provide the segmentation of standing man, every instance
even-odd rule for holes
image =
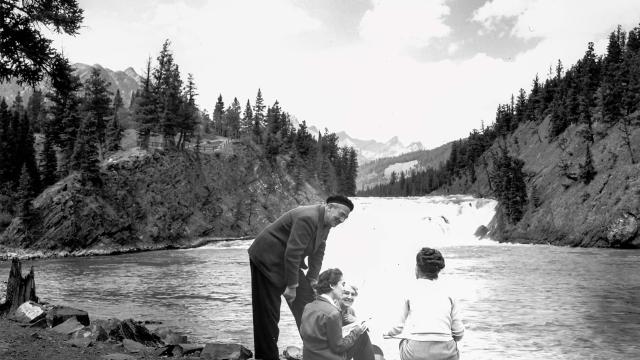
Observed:
[[[345,196],[335,195],[327,198],[325,204],[298,207],[287,212],[263,230],[256,238],[248,250],[249,254],[252,284],[252,299],[255,358],[262,360],[279,360],[279,353],[277,345],[279,333],[278,324],[280,317],[281,294],[285,297],[295,319],[298,329],[305,305],[315,300],[312,286],[316,284],[323,260],[329,230],[345,221],[354,207],[352,202]],[[305,276],[302,270],[307,268],[303,259],[308,256],[308,270]]]

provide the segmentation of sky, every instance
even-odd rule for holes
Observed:
[[[117,71],[131,67],[142,75],[148,58],[155,60],[165,39],[169,39],[176,60],[184,77],[192,72],[198,89],[198,105],[211,113],[219,94],[228,106],[236,96],[243,106],[249,99],[253,105],[259,87],[268,106],[278,101],[282,108],[300,121],[333,132],[345,131],[354,138],[384,142],[396,135],[405,145],[419,140],[428,149],[467,136],[472,129],[493,123],[497,106],[506,102],[522,88],[528,92],[536,73],[544,80],[559,59],[567,67],[582,57],[590,41],[594,42],[597,54],[605,54],[608,35],[618,24],[628,31],[640,23],[640,0],[236,0],[78,0],[86,15],[78,36],[54,36],[54,45],[74,62],[101,65]]]

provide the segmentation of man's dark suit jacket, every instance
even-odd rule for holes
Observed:
[[[306,268],[302,259],[308,257],[309,267],[306,278],[317,280],[323,260],[326,242],[330,227],[324,224],[324,205],[312,205],[298,207],[287,212],[263,230],[256,238],[248,250],[250,258],[257,268],[275,285],[282,288],[298,285],[298,270]]]

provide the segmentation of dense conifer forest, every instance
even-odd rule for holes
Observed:
[[[33,93],[25,102],[19,93],[14,99],[0,99],[0,228],[7,226],[15,215],[28,219],[32,211],[32,200],[46,188],[73,172],[79,172],[88,186],[101,186],[100,163],[119,150],[125,129],[135,129],[139,146],[144,149],[159,148],[166,152],[199,152],[203,141],[224,136],[233,144],[252,146],[270,166],[285,168],[298,188],[306,182],[319,186],[327,193],[355,194],[355,180],[358,166],[355,149],[338,146],[338,136],[326,130],[322,133],[310,134],[304,121],[296,127],[292,126],[291,117],[277,101],[271,106],[266,106],[260,89],[252,105],[248,99],[243,107],[236,97],[225,107],[223,96],[219,96],[211,116],[196,103],[197,89],[193,75],[188,74],[185,81],[174,59],[169,40],[165,41],[155,61],[148,59],[143,84],[133,95],[130,108],[125,108],[119,91],[112,94],[97,68],[93,69],[89,78],[81,82],[67,58],[53,48],[50,41],[40,32],[41,26],[48,26],[58,32],[73,35],[78,34],[84,13],[75,0],[34,1],[27,6],[17,0],[1,1],[2,29],[0,36],[0,84],[13,79],[24,85],[33,87]]]
[[[523,172],[524,162],[508,151],[508,145],[505,139],[525,122],[540,124],[545,118],[550,117],[550,126],[545,139],[538,139],[563,149],[568,140],[563,136],[566,129],[573,124],[581,125],[579,136],[586,147],[580,163],[573,163],[563,156],[557,166],[562,176],[572,182],[589,183],[597,173],[593,163],[592,146],[596,137],[601,138],[608,133],[617,132],[623,139],[624,149],[633,165],[638,161],[638,155],[633,150],[631,135],[633,128],[638,126],[637,110],[640,106],[640,27],[636,27],[627,33],[619,26],[610,34],[605,56],[596,55],[592,41],[588,44],[584,56],[567,69],[560,60],[543,83],[536,74],[528,93],[522,88],[508,103],[497,106],[495,123],[471,131],[469,137],[453,142],[449,159],[436,168],[429,168],[425,170],[393,173],[389,182],[358,192],[362,196],[419,196],[443,189],[461,177],[470,183],[476,182],[477,170],[486,171],[493,197],[498,199],[511,223],[519,222],[528,201],[535,201],[535,191],[528,190],[525,183],[527,174]]]

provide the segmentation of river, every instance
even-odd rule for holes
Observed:
[[[386,359],[398,359],[397,340],[383,340],[380,335],[395,319],[399,309],[399,299],[414,273],[415,254],[421,246],[440,248],[447,261],[439,279],[449,285],[462,306],[467,331],[459,346],[464,359],[640,359],[640,250],[566,248],[543,245],[522,245],[500,244],[472,236],[477,227],[489,222],[494,213],[495,201],[461,196],[409,198],[355,198],[356,208],[347,221],[331,231],[323,268],[340,267],[346,279],[361,288],[354,307],[360,317],[371,317],[371,338],[384,350]],[[250,278],[246,251],[252,239],[211,244],[199,249],[148,252],[105,257],[73,258],[26,261],[22,267],[35,266],[37,292],[42,300],[84,309],[94,318],[114,317],[156,321],[185,333],[194,342],[235,341],[252,349]],[[302,346],[292,317],[283,304],[281,325],[280,348],[290,345]],[[0,263],[0,274],[8,275],[9,262]]]

